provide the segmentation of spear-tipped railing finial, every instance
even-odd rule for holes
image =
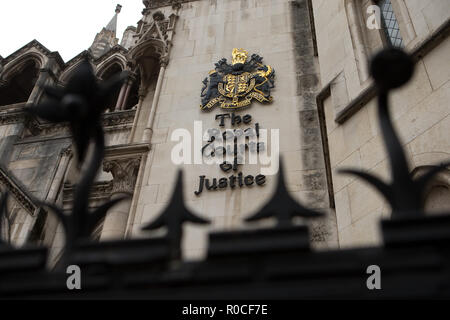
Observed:
[[[155,230],[164,227],[168,228],[166,236],[168,238],[170,246],[171,258],[175,260],[181,259],[181,244],[183,232],[183,225],[185,222],[189,222],[197,224],[208,224],[211,222],[206,219],[199,217],[192,213],[186,207],[184,203],[183,190],[183,175],[181,169],[178,173],[176,186],[174,190],[169,204],[163,212],[153,221],[143,227],[142,230]]]
[[[307,208],[292,198],[288,191],[285,183],[283,163],[280,158],[280,167],[278,175],[278,179],[275,193],[271,199],[259,212],[244,220],[247,222],[252,222],[272,217],[276,218],[278,222],[278,226],[282,226],[291,225],[293,217],[313,218],[322,216],[322,213],[317,212]]]

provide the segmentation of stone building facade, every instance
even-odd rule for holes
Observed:
[[[110,23],[97,34],[91,47],[67,62],[35,40],[5,58],[0,57],[0,189],[12,193],[3,236],[19,246],[29,242],[37,242],[53,248],[53,258],[57,261],[62,245],[62,231],[52,214],[40,208],[36,199],[53,202],[70,209],[74,185],[82,172],[76,161],[67,125],[50,125],[27,114],[23,109],[44,100],[42,85],[64,86],[79,63],[88,58],[99,80],[106,80],[119,71],[129,71],[128,79],[112,98],[103,117],[107,144],[103,169],[91,194],[91,207],[97,207],[105,200],[127,194],[132,197],[113,208],[94,233],[92,238],[101,240],[152,236],[141,231],[141,227],[156,217],[169,203],[178,167],[172,160],[173,151],[180,142],[173,138],[179,128],[196,135],[195,122],[201,122],[203,130],[221,127],[215,116],[228,112],[217,108],[205,113],[200,109],[202,82],[222,58],[232,59],[233,48],[245,48],[250,55],[259,54],[276,72],[275,86],[271,91],[273,102],[265,105],[254,102],[248,109],[235,111],[238,116],[251,115],[252,123],[233,126],[227,120],[223,129],[245,128],[256,125],[269,130],[279,130],[279,148],[289,192],[305,205],[325,213],[325,217],[313,222],[312,240],[318,249],[373,244],[379,241],[377,232],[379,217],[389,215],[389,209],[374,190],[361,182],[337,173],[339,168],[350,167],[370,170],[389,180],[386,157],[380,136],[375,111],[375,90],[367,69],[370,56],[387,45],[399,45],[412,54],[418,65],[413,81],[392,96],[392,114],[408,154],[412,172],[420,176],[422,169],[450,158],[450,106],[449,31],[450,3],[446,0],[411,1],[407,0],[203,0],[143,0],[142,20],[127,28],[119,45],[116,28],[120,5]],[[204,256],[208,228],[218,230],[248,227],[242,221],[263,206],[275,189],[275,175],[267,175],[264,186],[207,191],[197,196],[199,177],[229,178],[217,165],[184,164],[184,196],[187,206],[212,222],[210,227],[188,226],[184,238],[184,255],[190,259]],[[426,205],[429,212],[450,207],[450,171],[438,176],[430,187]],[[245,163],[240,170],[245,175],[257,176],[265,165]],[[193,156],[203,146],[191,141]],[[270,153],[274,140],[265,145]]]

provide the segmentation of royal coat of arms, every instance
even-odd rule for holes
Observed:
[[[205,111],[211,110],[217,105],[223,109],[240,109],[251,105],[253,98],[262,103],[270,103],[273,99],[269,91],[274,87],[275,71],[271,66],[262,64],[263,58],[256,54],[252,55],[250,61],[247,61],[248,56],[248,52],[242,49],[234,49],[233,54],[232,65],[229,64],[225,58],[219,61],[215,66],[216,67],[203,82],[204,86],[201,95],[202,100],[201,109]]]

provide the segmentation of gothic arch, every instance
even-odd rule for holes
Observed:
[[[27,102],[34,88],[39,76],[39,71],[42,67],[44,62],[44,57],[34,52],[23,55],[7,64],[1,77],[0,86],[0,105],[8,105],[18,103]]]
[[[107,64],[104,68],[99,70],[97,73],[97,78],[102,79],[100,80],[106,81],[110,79],[114,76],[118,74],[123,71],[123,66],[114,59],[111,63]],[[112,111],[110,112],[115,111],[115,110],[118,106],[119,103],[120,105],[119,99],[121,92],[124,89],[120,88],[117,88],[115,92],[111,94],[106,109]]]
[[[7,81],[19,73],[25,68],[27,63],[34,62],[38,69],[43,67],[45,59],[44,56],[36,52],[29,52],[13,60],[5,65],[1,76],[1,80]]]
[[[165,56],[166,52],[166,46],[164,41],[155,38],[151,38],[140,42],[134,47],[130,51],[130,56],[135,60],[145,57],[161,58],[161,57]]]
[[[166,46],[164,42],[160,40],[152,38],[141,42],[130,50],[130,56],[134,62],[136,60],[136,64],[140,71],[141,83],[145,88],[149,87],[151,83],[158,74],[160,65],[160,59],[166,55]]]
[[[102,79],[104,74],[112,67],[114,67],[114,65],[118,65],[123,72],[126,68],[126,59],[120,55],[116,54],[115,54],[99,64],[96,68],[96,74],[98,78]]]

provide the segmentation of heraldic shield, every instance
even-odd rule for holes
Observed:
[[[216,69],[210,72],[209,77],[205,78],[203,82],[204,86],[201,93],[202,103],[200,107],[205,111],[212,110],[216,105],[223,109],[239,109],[247,107],[251,104],[254,98],[261,103],[270,103],[273,99],[271,96],[270,90],[274,88],[275,71],[271,66],[262,64],[263,58],[256,54],[252,55],[250,61],[247,61],[248,56],[248,52],[243,49],[234,49],[232,55],[232,66],[224,58],[215,65]]]

